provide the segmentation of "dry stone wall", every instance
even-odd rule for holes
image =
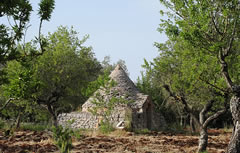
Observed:
[[[115,108],[113,112],[110,116],[110,121],[114,128],[115,127],[120,123],[124,123],[121,126],[122,128],[127,126],[129,123],[133,129],[140,129],[149,128],[147,123],[148,121],[146,111],[147,110],[133,111],[128,107],[127,107],[120,106]],[[59,115],[58,118],[58,124],[63,126],[64,127],[68,125],[70,121],[74,121],[71,125],[70,127],[74,129],[93,129],[98,128],[100,121],[102,118],[95,116],[89,112],[74,112],[72,113],[64,113]],[[150,129],[154,130],[158,130],[162,129],[166,127],[166,123],[164,117],[158,111],[154,109],[152,112],[151,125]]]
[[[76,129],[82,129],[80,128],[87,129],[94,129],[98,127],[100,122],[102,118],[96,116],[89,112],[86,112],[82,111],[84,112],[80,112],[64,113],[59,115],[58,118],[58,124],[63,126],[64,127],[68,125],[69,123],[69,121],[73,121],[73,122],[70,127]],[[111,124],[115,127],[121,122],[125,122],[125,113],[126,108],[122,106],[119,106],[114,109],[112,114],[109,117]]]
[[[98,123],[98,117],[93,115],[89,112],[74,112],[70,113],[63,113],[58,116],[58,124],[63,126],[64,127],[68,125],[70,123],[68,122],[73,120],[73,122],[70,127],[74,129],[93,129],[97,127]]]

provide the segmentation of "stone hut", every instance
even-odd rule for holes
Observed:
[[[135,85],[130,79],[120,65],[117,65],[110,75],[110,78],[116,82],[116,86],[111,88],[111,92],[117,93],[117,97],[124,97],[128,101],[132,101],[127,104],[120,104],[114,107],[112,114],[110,116],[110,121],[114,127],[119,128],[124,128],[130,122],[132,129],[142,129],[147,128],[151,130],[158,130],[164,128],[166,125],[164,118],[159,111],[157,111],[150,97],[141,93],[140,92]],[[58,123],[65,126],[68,120],[74,120],[74,122],[71,126],[74,128],[88,128],[92,129],[97,128],[99,123],[100,123],[101,117],[93,115],[89,110],[96,106],[91,102],[94,100],[94,96],[88,99],[82,106],[82,112],[63,113],[58,116]],[[95,91],[99,93],[105,98],[106,102],[110,99],[112,95],[104,93],[100,88],[99,90]]]

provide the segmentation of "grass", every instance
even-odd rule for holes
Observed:
[[[148,134],[152,132],[150,130],[145,128],[146,129],[137,129],[133,131],[135,134]]]
[[[115,130],[111,123],[107,121],[104,122],[102,121],[99,127],[99,131],[103,134],[108,134],[114,131]]]
[[[38,131],[43,131],[47,129],[50,129],[50,126],[41,124],[26,123],[22,123],[20,126],[20,129],[23,130]]]
[[[33,131],[43,131],[47,129],[50,129],[50,126],[45,124],[33,123],[21,123],[20,126],[19,130],[24,130],[24,131],[28,130]],[[0,129],[4,130],[2,131],[10,130],[10,129],[14,130],[16,129],[14,125],[13,127],[13,122],[11,122],[3,120],[0,119]]]
[[[172,123],[174,124],[170,124],[169,127],[164,130],[164,132],[175,134],[185,134],[188,132],[185,130],[184,129],[181,125],[177,123]]]
[[[73,137],[77,140],[82,140],[80,139],[84,138],[84,133],[83,135],[84,131],[83,133],[84,130],[80,129],[72,131],[74,132],[73,135]]]
[[[223,127],[224,132],[229,133],[227,132],[232,132],[233,126],[233,125],[224,124],[224,129]]]
[[[120,137],[122,137],[129,136],[129,132],[125,131],[127,130],[122,130],[116,129],[118,130],[115,130],[109,134],[109,136]]]

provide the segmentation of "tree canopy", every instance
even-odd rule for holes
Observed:
[[[231,106],[232,113],[235,123],[240,119],[237,117],[238,111],[236,109],[239,102],[235,99],[239,96],[239,81],[238,76],[239,72],[237,68],[239,67],[239,31],[238,25],[240,21],[239,16],[239,11],[240,7],[239,1],[235,0],[231,1],[214,1],[210,0],[204,1],[197,0],[195,1],[189,0],[185,1],[177,0],[160,0],[160,2],[166,6],[168,10],[167,12],[161,11],[161,13],[167,15],[168,19],[166,20],[163,19],[159,29],[160,32],[164,32],[169,36],[169,41],[164,44],[156,44],[164,57],[159,58],[165,58],[162,63],[169,61],[174,60],[167,71],[179,72],[170,81],[173,90],[183,89],[185,93],[195,94],[190,97],[202,95],[206,96],[212,93],[219,95],[232,95]],[[239,150],[235,147],[239,145],[239,136],[236,131],[230,143],[228,151],[230,152]],[[203,100],[211,97],[199,97]],[[168,58],[174,55],[175,59]],[[174,69],[180,65],[180,69]],[[191,91],[197,90],[196,94]],[[174,54],[170,52],[174,49]],[[221,102],[221,98],[216,100]],[[222,106],[226,103],[218,105]],[[238,123],[234,125],[238,127]]]

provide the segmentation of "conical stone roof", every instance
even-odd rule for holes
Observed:
[[[117,65],[115,69],[112,72],[109,77],[114,80],[117,84],[115,88],[116,89],[120,92],[124,92],[123,93],[132,95],[138,93],[139,93],[139,92],[134,83],[130,79],[126,73],[120,65]]]
[[[116,82],[116,86],[114,86],[111,90],[118,93],[118,96],[122,97],[126,97],[126,100],[132,101],[129,103],[129,107],[133,109],[138,109],[142,108],[143,104],[144,104],[148,97],[148,96],[141,93],[139,91],[135,85],[120,65],[117,65],[115,69],[112,72],[109,77]],[[91,96],[82,106],[82,111],[88,111],[89,107],[90,108],[95,106],[91,103],[94,99],[94,96]],[[111,95],[107,95],[100,89],[95,92],[101,93],[100,94],[105,97],[104,98],[107,102],[111,97]]]

